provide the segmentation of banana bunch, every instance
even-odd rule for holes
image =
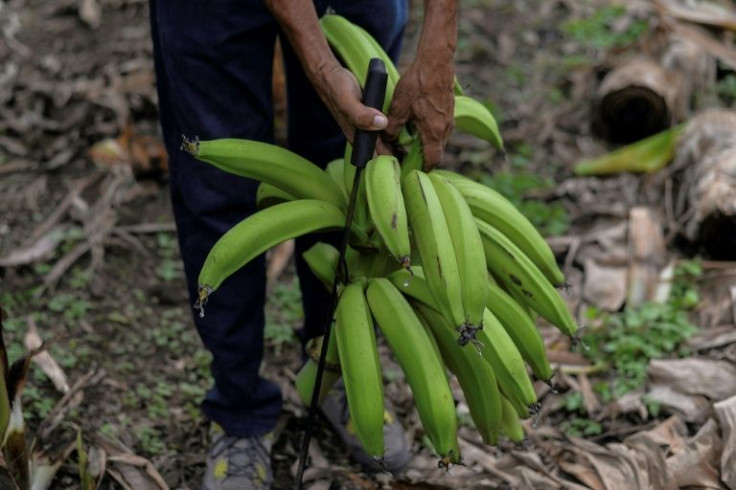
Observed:
[[[369,161],[357,192],[354,218],[349,230],[345,230],[346,214],[355,171],[350,162],[351,146],[347,145],[344,157],[330,162],[324,170],[287,150],[259,142],[231,139],[203,141],[185,139],[182,147],[198,159],[231,173],[261,181],[256,198],[260,210],[225,233],[210,251],[199,274],[199,308],[202,316],[208,299],[237,270],[277,243],[308,233],[341,229],[349,234],[344,267],[338,267],[339,253],[333,246],[319,242],[303,254],[308,266],[330,291],[337,279],[339,294],[320,397],[342,376],[354,430],[367,452],[379,460],[384,455],[383,428],[385,415],[382,369],[377,347],[381,334],[406,376],[423,428],[444,467],[462,462],[457,439],[457,416],[449,379],[456,376],[476,427],[485,443],[495,445],[501,432],[516,442],[524,437],[521,421],[540,409],[530,375],[548,382],[553,375],[542,338],[534,323],[537,314],[571,337],[576,334],[577,326],[558,290],[565,280],[548,245],[531,223],[505,198],[489,188],[451,171],[423,172],[421,141],[405,127],[401,137],[407,151],[401,160],[393,156],[379,156]],[[369,58],[383,58],[389,75],[384,109],[388,108],[399,74],[389,58],[365,31],[334,14],[321,18],[322,29],[335,52],[363,84]],[[456,90],[455,128],[484,139],[503,151],[503,145],[494,116],[481,104]],[[316,373],[316,357],[307,362],[295,380],[304,402],[310,401]]]

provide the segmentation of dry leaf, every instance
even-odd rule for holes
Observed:
[[[560,461],[559,464],[560,468],[567,473],[575,477],[589,488],[593,490],[605,490],[603,483],[598,476],[594,469],[588,466],[570,462]]]
[[[29,264],[43,259],[55,251],[60,242],[64,239],[65,233],[70,227],[67,225],[57,225],[48,232],[26,248],[20,250],[16,250],[5,256],[0,258],[0,267],[11,267]]]
[[[736,342],[736,328],[732,325],[723,325],[723,326],[706,329],[700,331],[687,340],[686,344],[689,349],[696,350],[702,350],[716,348]],[[736,299],[733,304],[736,306]]]
[[[693,395],[703,395],[713,400],[719,401],[736,394],[736,366],[729,362],[703,358],[672,359],[670,360],[656,359],[651,361],[649,367],[649,374],[654,383],[668,385],[674,390]]]
[[[676,416],[672,416],[652,429],[638,433],[629,437],[624,441],[634,440],[641,438],[645,438],[651,441],[658,446],[662,446],[667,448],[667,453],[678,453],[684,450],[687,443],[686,438],[688,433],[687,428],[680,417]]]
[[[736,490],[736,396],[715,404],[713,408],[719,423],[723,440],[723,450],[720,461],[721,479],[731,490]]]
[[[69,389],[68,379],[65,373],[58,363],[53,359],[48,350],[43,350],[32,358],[32,362],[36,363],[52,382],[55,388],[62,393],[67,393]],[[36,324],[32,316],[28,316],[27,321],[28,329],[24,341],[26,349],[31,350],[36,350],[42,346],[43,342],[38,332]]]
[[[667,466],[680,488],[691,486],[706,488],[719,488],[719,470],[715,467],[720,465],[716,461],[720,460],[721,446],[721,440],[718,434],[718,427],[714,419],[710,419],[689,442],[683,451],[667,459]]]
[[[660,447],[651,439],[638,433],[628,438],[624,441],[625,445],[633,449],[633,456],[638,466],[638,472],[647,477],[649,488],[665,490],[677,490],[676,483],[667,470],[665,455]]]
[[[652,385],[646,396],[651,400],[660,403],[665,410],[673,411],[682,415],[684,420],[691,423],[703,423],[710,415],[710,404],[705,397],[698,395],[688,395],[674,389],[670,385],[657,383]]]

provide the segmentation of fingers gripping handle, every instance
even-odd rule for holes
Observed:
[[[364,105],[378,109],[382,108],[384,100],[387,82],[387,73],[384,62],[378,58],[372,58],[370,62],[362,99]],[[352,165],[361,168],[372,158],[375,148],[378,133],[375,131],[368,131],[357,129],[353,143],[353,148],[351,161]]]

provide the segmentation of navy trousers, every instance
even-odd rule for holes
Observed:
[[[282,33],[262,0],[150,0],[150,10],[161,127],[169,156],[171,198],[191,302],[196,299],[198,273],[210,248],[227,230],[255,211],[256,181],[227,174],[180,151],[182,134],[204,140],[231,137],[273,142],[272,68],[275,39]],[[229,435],[241,437],[264,434],[274,428],[281,409],[281,393],[276,385],[258,376],[263,354],[265,283],[265,257],[259,257],[224,282],[208,301],[205,317],[193,316],[201,340],[214,357],[210,368],[215,382],[201,406],[206,416],[221,425]],[[345,138],[309,83],[286,39],[282,39],[287,80],[288,148],[322,167],[344,153]],[[366,29],[397,60],[408,12],[406,0],[316,0],[317,14],[323,14],[328,7]],[[310,274],[300,254],[321,236],[308,236],[296,241],[297,270],[302,291],[305,318],[300,337],[303,341],[322,333],[329,299],[325,288]]]

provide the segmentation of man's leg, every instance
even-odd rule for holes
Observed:
[[[262,2],[243,0],[151,0],[151,18],[161,120],[166,146],[169,153],[171,194],[191,303],[196,300],[198,274],[208,252],[217,239],[242,219],[256,211],[255,198],[257,182],[227,174],[179,150],[182,135],[204,139],[234,137],[272,141],[271,71],[276,25]],[[228,435],[242,437],[263,435],[274,428],[281,409],[281,395],[277,386],[257,376],[263,352],[265,281],[265,262],[261,256],[225,281],[208,302],[204,318],[195,313],[194,320],[204,344],[213,356],[211,369],[215,384],[202,404],[204,414],[224,428]]]

